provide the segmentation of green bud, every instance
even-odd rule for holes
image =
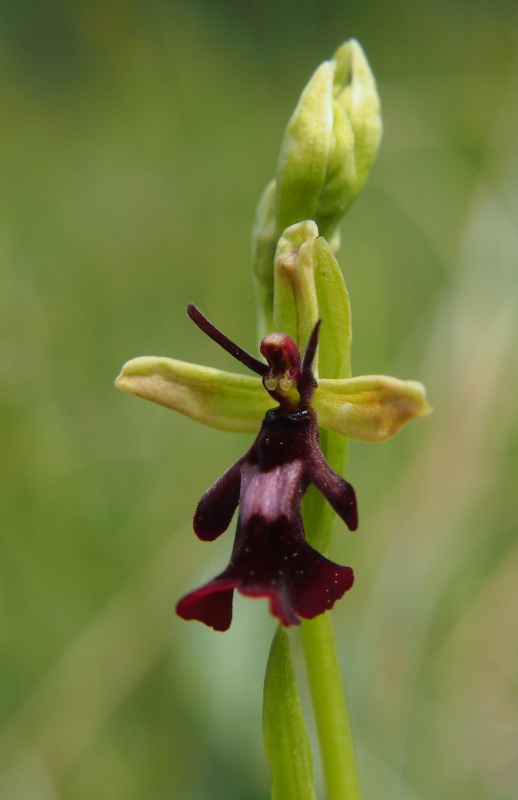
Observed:
[[[379,146],[382,131],[379,99],[374,78],[362,49],[356,40],[349,40],[338,49],[332,60],[324,62],[316,71],[305,88],[287,127],[281,149],[277,171],[277,218],[279,231],[301,219],[315,219],[322,235],[329,239],[341,218],[366,181]]]
[[[303,92],[285,131],[277,167],[277,215],[278,229],[282,230],[302,219],[318,219],[319,200],[325,185],[329,159],[334,150],[333,80],[336,64],[332,61],[326,61],[318,67]]]
[[[333,56],[336,66],[333,90],[335,100],[344,110],[350,122],[354,138],[354,156],[356,171],[356,182],[352,190],[353,198],[361,191],[368,177],[379,148],[382,135],[382,123],[380,102],[375,79],[363,50],[356,40],[352,39],[340,47]]]
[[[258,299],[263,319],[270,319],[273,299],[273,259],[277,241],[283,230],[301,220],[314,220],[323,236],[337,249],[339,239],[337,225],[365,183],[377,153],[382,131],[379,99],[374,78],[361,46],[353,39],[339,47],[332,59],[320,65],[305,88],[286,129],[277,166],[276,179],[268,185],[257,210],[252,239],[252,254]]]

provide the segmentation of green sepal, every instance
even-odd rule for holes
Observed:
[[[322,322],[319,334],[319,374],[329,378],[348,378],[351,373],[350,351],[351,347],[351,317],[349,297],[341,270],[329,244],[322,236],[315,241],[315,279],[319,311]],[[331,540],[336,514],[320,492],[312,484],[303,500],[304,516],[308,541],[320,552],[325,553]],[[321,427],[320,432],[321,447],[328,461],[335,471],[343,476],[348,448],[348,439],[339,434]]]
[[[118,388],[177,411],[197,421],[222,430],[247,433],[257,433],[267,410],[276,404],[265,391],[260,379],[196,365],[164,357],[139,357],[127,362],[114,383]]]
[[[328,378],[348,378],[351,373],[351,314],[349,297],[341,270],[328,242],[322,236],[315,241],[314,251],[315,263],[315,280],[319,315],[322,320],[322,325],[319,332],[319,375]]]
[[[288,334],[293,338],[302,354],[304,352],[311,333],[319,317],[315,278],[315,245],[318,235],[318,228],[313,221],[307,220],[293,225],[286,229],[279,240],[276,252],[274,266],[274,326],[276,331]]]
[[[427,415],[431,411],[427,403],[424,386],[417,381],[396,379],[390,376],[362,376],[341,380],[320,380],[313,399],[312,405],[317,414],[319,424],[343,436],[368,442],[382,442],[394,436],[406,422],[414,418]]]
[[[272,772],[272,785],[271,800],[316,800],[311,752],[306,728],[302,713],[296,680],[291,660],[289,640],[285,630],[279,626],[272,643],[266,671],[263,700],[263,731],[266,755]]]

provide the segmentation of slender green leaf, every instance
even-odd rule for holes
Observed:
[[[314,789],[312,759],[307,732],[302,713],[296,680],[291,660],[289,640],[285,631],[279,626],[272,643],[266,671],[263,704],[263,725],[265,748],[272,774],[272,800],[317,800]]]

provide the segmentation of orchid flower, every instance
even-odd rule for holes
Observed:
[[[229,565],[219,576],[179,600],[176,612],[186,620],[197,619],[221,632],[231,626],[233,589],[247,596],[268,598],[271,613],[285,626],[300,624],[300,618],[312,619],[330,608],[353,585],[353,570],[330,561],[306,542],[300,505],[308,486],[313,483],[352,531],[359,524],[354,488],[331,467],[321,450],[318,425],[342,435],[371,442],[384,440],[395,434],[408,419],[428,413],[423,387],[420,383],[381,376],[318,380],[315,369],[320,326],[324,332],[328,320],[314,320],[316,306],[310,299],[318,294],[314,275],[318,257],[310,260],[310,272],[301,278],[311,249],[323,252],[328,277],[337,282],[336,262],[312,221],[291,226],[282,236],[277,252],[278,295],[283,297],[282,274],[292,272],[283,290],[295,287],[298,297],[290,307],[306,312],[298,318],[304,330],[313,325],[302,358],[296,341],[286,332],[269,333],[262,339],[260,350],[267,363],[258,360],[226,337],[191,303],[187,314],[206,334],[259,377],[242,376],[167,358],[143,357],[126,362],[115,384],[121,389],[173,409],[216,428],[258,433],[250,449],[201,497],[194,518],[194,531],[201,540],[212,541],[227,529],[239,504],[236,536]],[[335,301],[345,300],[343,281]]]

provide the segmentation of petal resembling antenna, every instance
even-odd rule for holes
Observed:
[[[313,365],[318,345],[319,332],[321,321],[319,318],[312,330],[302,362],[300,376],[297,382],[297,386],[302,404],[309,404],[313,398],[314,392],[318,384],[313,371]]]
[[[190,318],[203,332],[246,367],[262,377],[269,371],[269,367],[248,353],[227,337],[209,321],[199,310],[194,304],[190,303],[187,307],[187,313]]]
[[[320,318],[316,323],[311,333],[303,359],[301,368],[301,372],[312,371],[314,361],[318,345],[319,331],[322,320]]]

